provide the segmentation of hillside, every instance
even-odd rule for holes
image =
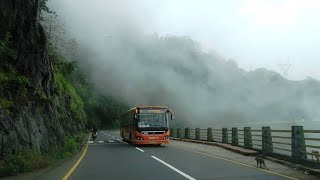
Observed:
[[[163,104],[172,107],[176,114],[176,120],[171,123],[186,126],[190,125],[199,127],[216,126],[245,126],[263,122],[269,125],[284,121],[287,127],[302,121],[306,123],[320,119],[318,113],[320,85],[319,81],[312,79],[308,79],[301,81],[291,81],[283,77],[278,73],[265,69],[258,69],[248,72],[239,68],[235,61],[226,59],[214,52],[204,52],[199,44],[187,37],[167,36],[132,34],[115,33],[111,39],[104,44],[93,58],[82,60],[81,62],[91,74],[91,81],[95,83],[98,88],[115,97],[122,97],[132,106],[140,104]]]
[[[0,3],[2,4],[0,16],[1,61],[0,78],[1,83],[0,88],[0,153],[2,157],[8,152],[14,152],[28,148],[38,152],[47,152],[52,149],[60,147],[64,142],[65,136],[78,133],[86,129],[87,121],[83,108],[83,103],[68,80],[58,70],[54,70],[53,64],[51,59],[49,59],[46,41],[46,37],[43,29],[38,20],[40,11],[38,5],[33,1],[10,0]]]

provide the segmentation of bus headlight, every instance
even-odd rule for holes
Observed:
[[[142,137],[138,136],[135,137],[139,140],[144,140]]]
[[[163,140],[167,140],[169,137],[170,136],[165,136],[163,139]]]

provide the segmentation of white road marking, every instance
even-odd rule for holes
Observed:
[[[123,142],[123,143],[128,144],[127,142]]]
[[[116,140],[120,141],[122,140],[118,139]]]
[[[104,141],[97,141],[100,143],[104,143]]]
[[[136,149],[142,152],[143,152],[145,151],[139,148],[137,146]]]
[[[108,142],[110,143],[114,143],[116,141],[109,140]]]
[[[244,166],[256,169],[261,171],[271,173],[269,174],[274,174],[279,176],[284,177],[289,179],[298,180],[298,179],[288,176],[274,172],[265,170],[266,169],[256,168],[256,166],[254,166],[246,164],[240,162],[225,158],[215,155],[212,155],[208,154],[198,151],[186,148],[180,146],[172,145],[175,146],[177,148],[183,149],[189,151],[200,154],[208,156],[219,159],[230,162]]]
[[[190,180],[196,180],[196,179],[190,176],[174,167],[158,158],[154,156],[151,156],[151,157],[165,165],[171,169],[175,171],[186,178]]]
[[[91,144],[95,142],[94,141],[90,141],[87,143]]]

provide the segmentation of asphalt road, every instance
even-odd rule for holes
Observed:
[[[112,180],[133,179],[133,180],[140,179],[147,180],[152,179],[166,179],[170,180],[189,179],[229,179],[256,179],[262,180],[265,179],[287,179],[283,177],[249,167],[208,156],[171,145],[164,145],[160,147],[152,146],[142,146],[136,147],[122,142],[118,132],[112,131],[99,131],[98,138],[94,141],[89,141],[88,151],[78,166],[73,172],[69,178],[73,180],[104,179]]]

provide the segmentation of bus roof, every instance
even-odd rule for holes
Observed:
[[[141,108],[142,109],[147,108],[162,109],[169,109],[167,110],[171,111],[168,107],[164,106],[139,106],[132,108],[126,112],[121,115],[124,115],[130,112],[135,110],[136,109],[140,109]]]
[[[162,109],[169,109],[167,107],[163,106],[138,106],[131,109],[144,108],[149,108]]]

